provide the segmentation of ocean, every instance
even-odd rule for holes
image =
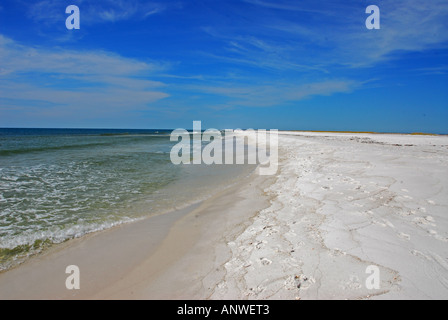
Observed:
[[[0,270],[8,269],[56,244],[94,232],[188,206],[204,199],[248,176],[255,169],[255,165],[175,165],[170,162],[170,150],[177,142],[170,142],[170,130],[115,130],[93,129],[0,129]]]

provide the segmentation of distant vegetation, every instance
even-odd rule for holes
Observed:
[[[300,132],[305,132],[324,133],[341,133],[360,134],[358,133],[367,134],[401,134],[420,135],[437,136],[440,134],[428,133],[423,133],[417,132],[413,133],[409,133],[389,132],[380,132],[360,131],[328,131],[310,130],[287,130],[285,131]]]

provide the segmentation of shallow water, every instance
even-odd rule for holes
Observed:
[[[247,165],[230,166],[222,165],[173,165],[170,160],[170,151],[175,142],[170,141],[170,131],[154,130],[128,130],[0,129],[0,269],[6,269],[51,245],[123,223],[179,208],[206,198],[223,188],[235,182],[243,175],[248,175],[255,167]]]

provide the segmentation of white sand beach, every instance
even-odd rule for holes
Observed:
[[[448,186],[448,137],[397,135],[314,133],[285,133],[280,138],[280,171],[276,182],[266,190],[271,197],[271,205],[256,216],[249,227],[229,245],[233,251],[232,259],[226,263],[226,276],[213,293],[212,298],[245,297],[259,299],[357,299],[366,298],[389,299],[448,299]],[[366,269],[370,264],[380,267],[381,285],[379,290],[366,290]]]
[[[25,263],[0,275],[0,299],[318,299],[448,299],[448,136],[341,133],[282,132],[279,137],[279,169],[276,176],[260,176],[256,175],[191,208],[124,225],[65,243],[31,259]],[[80,267],[81,290],[65,289],[65,267],[73,264]],[[378,266],[380,273],[380,289],[367,289],[366,284],[368,266]]]

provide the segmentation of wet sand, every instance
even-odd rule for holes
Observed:
[[[254,175],[200,203],[181,210],[118,226],[114,228],[69,241],[32,258],[23,264],[0,275],[0,299],[180,299],[203,298],[211,294],[215,285],[222,277],[225,272],[224,263],[230,258],[231,252],[226,243],[244,230],[251,216],[255,215],[262,207],[268,205],[264,198],[262,188],[265,178]],[[67,290],[65,282],[68,275],[65,271],[68,265],[77,265],[80,271],[80,290]]]

